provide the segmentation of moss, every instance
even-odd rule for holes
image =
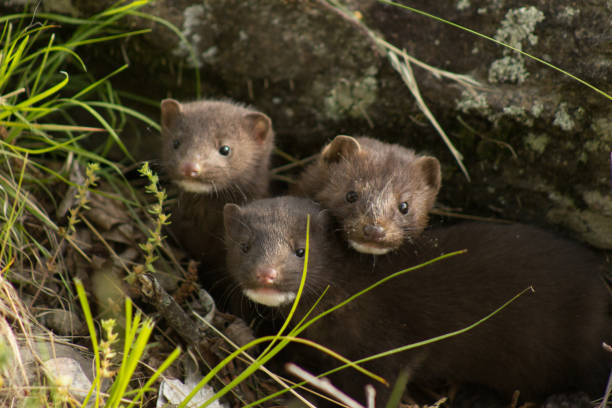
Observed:
[[[457,109],[464,113],[467,113],[473,110],[478,112],[484,115],[488,115],[491,111],[490,107],[487,101],[485,93],[470,92],[466,90],[463,90],[460,98],[456,102],[456,109]]]
[[[558,18],[565,21],[570,22],[576,17],[580,14],[580,10],[569,6],[567,6],[562,9],[558,15]]]
[[[540,101],[535,101],[531,108],[531,114],[536,118],[538,118],[541,114],[544,108],[544,104]]]
[[[363,117],[367,108],[376,101],[378,89],[378,84],[375,76],[377,71],[371,67],[365,76],[352,81],[342,81],[337,83],[324,99],[325,108],[325,112],[328,117],[334,119],[338,119],[345,115],[348,115],[355,118]]]
[[[528,148],[537,153],[541,155],[545,150],[551,139],[545,134],[539,134],[529,133],[525,139],[525,144]]]
[[[584,143],[584,150],[591,153],[609,152],[611,150],[612,142],[612,119],[607,118],[606,116],[593,120],[591,127],[596,136]]]
[[[608,143],[612,143],[612,120],[608,117],[601,117],[603,118],[598,118],[594,120],[591,126],[592,129],[601,140]]]
[[[499,41],[503,42],[519,50],[523,50],[523,44],[526,40],[531,46],[537,44],[538,38],[534,33],[536,24],[544,20],[544,14],[534,6],[512,9],[507,12],[503,21],[494,38]],[[521,55],[517,55],[510,49],[504,48],[504,57],[493,62],[489,69],[489,81],[493,83],[503,82],[518,83],[522,83],[527,78],[528,74],[524,64],[524,59]]]
[[[580,238],[596,247],[604,249],[612,249],[612,218],[594,212],[589,210],[581,211],[574,208],[556,208],[551,210],[547,214],[547,219],[554,223],[562,225],[574,231]]]
[[[531,118],[523,107],[515,105],[511,105],[503,108],[503,112],[500,116],[505,116],[510,118],[518,122],[526,125],[530,127],[533,126],[533,118]],[[492,121],[500,118],[491,117]]]
[[[555,120],[553,120],[553,125],[559,126],[559,127],[567,132],[573,129],[576,124],[567,110],[567,102],[561,102],[555,113]]]
[[[203,20],[205,13],[205,9],[203,5],[194,5],[185,8],[183,12],[184,20],[182,29],[182,33],[196,50],[198,49],[202,39],[200,34],[198,34],[200,26],[203,24]],[[200,68],[203,66],[203,62],[199,55],[197,54],[192,57],[189,52],[189,44],[185,44],[184,42],[180,42],[174,52],[175,55],[182,57],[188,57],[188,62],[190,66]]]
[[[456,6],[457,10],[464,11],[462,10],[467,10],[471,5],[469,0],[458,0]]]
[[[591,152],[595,152],[599,150],[601,146],[601,143],[597,140],[592,140],[585,142],[584,146],[587,151]]]
[[[500,83],[505,82],[522,84],[529,74],[524,65],[524,62],[522,58],[518,56],[506,56],[495,61],[490,65],[488,80],[493,83]]]
[[[592,190],[594,191],[587,191],[583,193],[583,198],[589,207],[589,208],[598,213],[608,216],[612,217],[612,198],[608,193],[604,194],[598,191]]]

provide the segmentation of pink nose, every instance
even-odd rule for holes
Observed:
[[[187,177],[197,177],[201,172],[201,168],[199,164],[191,162],[187,162],[182,165],[181,170],[182,174]]]
[[[277,270],[271,267],[264,267],[258,269],[255,274],[257,281],[261,284],[266,285],[270,285],[274,283],[278,278],[278,274]]]
[[[377,240],[384,238],[385,234],[385,229],[379,225],[368,225],[370,224],[363,226],[363,230],[365,237],[370,239]]]

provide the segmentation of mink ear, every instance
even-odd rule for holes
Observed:
[[[168,128],[172,126],[181,114],[182,108],[179,102],[173,99],[164,99],[161,103],[161,123],[163,128]]]
[[[419,171],[423,177],[427,186],[431,189],[437,194],[441,186],[441,169],[439,161],[435,158],[430,156],[424,156],[416,158],[415,164],[417,171]]]
[[[223,209],[223,215],[224,227],[226,235],[230,235],[233,228],[235,231],[235,225],[238,221],[242,213],[242,209],[237,205],[233,203],[226,203]]]
[[[271,119],[266,115],[262,113],[258,112],[252,112],[254,113],[249,113],[244,116],[244,126],[249,135],[251,135],[254,140],[259,143],[263,143],[269,135],[272,127]]]
[[[321,159],[328,163],[333,163],[338,161],[343,158],[348,158],[358,153],[361,149],[357,140],[350,136],[338,135],[326,146],[324,148],[321,153]]]

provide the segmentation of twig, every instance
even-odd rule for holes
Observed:
[[[487,217],[477,216],[466,214],[457,213],[457,212],[448,211],[438,208],[433,208],[428,212],[431,214],[439,215],[454,218],[465,219],[477,221],[506,224],[512,224],[515,222],[513,221],[500,218]]]
[[[273,174],[277,174],[295,167],[302,166],[312,161],[318,157],[318,154],[314,154],[316,155],[312,155],[300,160],[292,162],[288,164],[277,167],[271,170],[272,175]]]
[[[400,63],[395,52],[389,52],[388,56],[394,69],[398,72],[413,95],[422,112],[424,113],[443,140],[455,158],[455,159],[468,181],[471,181],[469,174],[463,163],[463,156],[454,146],[425,103],[420,93],[417,83],[410,65],[410,62],[406,53],[402,52],[404,63]]]
[[[286,370],[290,373],[301,379],[310,383],[315,387],[320,389],[329,395],[335,398],[342,403],[351,408],[365,408],[360,404],[332,385],[328,379],[324,378],[318,378],[309,373],[293,363],[288,363],[286,366]]]
[[[605,393],[602,402],[599,406],[599,408],[606,408],[608,400],[612,391],[612,370],[611,370],[606,387]],[[606,342],[602,343],[602,347],[608,352],[612,352],[612,347],[606,343],[604,343]]]
[[[366,394],[367,408],[375,408],[375,403],[376,391],[374,387],[370,384],[367,384],[365,388]]]
[[[508,149],[512,155],[514,159],[518,159],[518,156],[514,148],[508,143],[485,136],[478,132],[472,127],[467,124],[460,116],[457,116],[457,120],[472,133],[478,136],[484,140],[504,147]]]

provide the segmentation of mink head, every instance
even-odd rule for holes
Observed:
[[[299,287],[304,266],[306,244],[307,216],[310,215],[309,239],[309,259],[306,284],[309,293],[315,296],[325,287],[322,279],[326,269],[317,265],[317,259],[323,260],[330,249],[326,243],[330,229],[331,219],[327,212],[320,209],[318,205],[307,199],[286,196],[270,199],[256,200],[243,207],[233,204],[225,204],[224,211],[225,239],[227,250],[227,266],[228,272],[243,294],[254,302],[273,307],[278,307],[291,303],[295,298]]]
[[[256,188],[263,178],[267,179],[268,164],[274,136],[270,119],[262,113],[251,110],[230,102],[214,101],[200,101],[182,104],[172,99],[164,99],[161,104],[161,119],[163,142],[163,156],[164,166],[170,177],[182,190],[194,193],[208,194],[221,193],[227,190],[235,189],[245,194]]]
[[[427,225],[429,211],[434,203],[441,184],[440,164],[434,157],[417,155],[412,151],[401,146],[388,144],[369,138],[354,138],[347,136],[338,136],[324,148],[317,164],[322,169],[320,175],[325,180],[313,196],[323,207],[329,209],[338,222],[351,247],[360,252],[375,254],[383,254],[398,248],[406,241],[417,237]]]

